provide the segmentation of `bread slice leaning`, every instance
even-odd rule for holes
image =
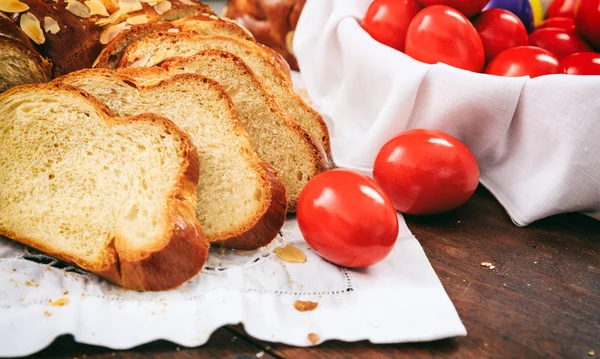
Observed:
[[[216,35],[212,36],[205,36],[182,32],[183,33],[153,33],[140,40],[132,43],[125,51],[118,67],[149,67],[160,63],[160,61],[151,61],[151,57],[159,52],[166,55],[161,61],[169,57],[182,56],[190,56],[200,51],[213,49],[232,53],[239,57],[271,88],[280,107],[287,111],[293,120],[308,131],[323,147],[326,153],[330,154],[330,141],[327,127],[321,116],[304,102],[299,95],[293,91],[291,82],[280,68],[279,64],[260,46],[255,43],[238,39],[232,37]]]
[[[134,25],[129,29],[121,31],[115,38],[105,46],[96,60],[93,67],[103,68],[116,69],[122,56],[124,50],[133,42],[141,39],[152,33],[159,32],[171,32],[175,33],[180,31],[191,32],[198,34],[208,35],[219,34],[236,37],[247,40],[254,41],[252,34],[231,20],[221,19],[213,15],[205,14],[199,14],[170,22],[160,22]]]
[[[172,75],[180,73],[193,73],[200,74],[218,81],[230,95],[237,110],[242,124],[250,136],[251,144],[261,158],[275,168],[285,185],[289,201],[288,212],[295,212],[297,201],[301,191],[309,180],[327,168],[326,157],[311,135],[289,117],[277,104],[272,93],[251,69],[238,57],[230,53],[217,50],[207,50],[190,57],[175,58],[164,62],[162,66]]]
[[[113,113],[124,116],[148,112],[166,116],[189,135],[197,149],[200,160],[200,178],[197,190],[198,205],[196,209],[196,215],[209,241],[222,246],[239,249],[255,249],[270,243],[278,233],[285,220],[286,206],[285,188],[273,169],[267,164],[261,161],[252,149],[246,133],[237,119],[237,113],[229,97],[218,83],[199,75],[190,74],[180,75],[150,86],[138,86],[133,78],[121,75],[114,71],[102,69],[88,69],[69,74],[56,80],[82,88],[100,99]]]
[[[208,243],[194,215],[196,188],[199,174],[197,153],[188,136],[167,119],[151,114],[122,118],[111,118],[108,109],[90,95],[71,86],[60,84],[37,84],[17,87],[0,95],[0,205],[0,234],[94,273],[126,288],[157,291],[177,287],[200,271],[207,257]]]

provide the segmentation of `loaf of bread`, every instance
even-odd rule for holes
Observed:
[[[287,115],[277,104],[272,93],[254,72],[237,55],[217,50],[207,50],[190,57],[179,57],[163,62],[162,67],[172,75],[183,73],[191,73],[200,74],[217,81],[228,91],[238,112],[240,121],[250,136],[250,142],[262,160],[267,162],[276,169],[285,186],[288,196],[288,212],[295,212],[297,201],[301,191],[309,180],[327,168],[326,159],[310,135],[300,126],[292,120]],[[140,79],[148,80],[148,71],[142,71]],[[144,68],[127,69],[129,74],[133,71]]]
[[[118,116],[129,116],[149,112],[170,118],[176,125],[187,133],[198,151],[200,163],[200,178],[197,190],[198,205],[196,209],[196,215],[209,241],[230,248],[251,250],[266,245],[274,239],[285,221],[286,199],[284,186],[270,166],[260,160],[252,148],[247,134],[239,123],[237,113],[229,97],[218,83],[199,75],[183,74],[145,86],[136,85],[134,78],[103,69],[89,69],[72,73],[55,80],[76,86],[94,95]]]
[[[2,55],[7,52],[23,52],[24,47],[33,53],[13,59],[11,67],[0,67],[0,84],[5,88],[9,87],[6,78],[16,79],[41,79],[40,72],[36,67],[30,65],[32,55],[36,54],[49,61],[52,66],[51,77],[57,77],[70,72],[90,67],[101,51],[104,45],[114,38],[119,32],[137,24],[176,20],[188,16],[206,14],[214,16],[214,12],[207,6],[191,0],[158,0],[152,2],[153,6],[148,1],[132,0],[71,0],[61,1],[39,0],[1,0],[0,5],[0,13],[3,19],[12,22],[21,30],[19,36],[14,36],[14,30],[4,24],[0,25],[0,39],[9,37],[14,40],[10,43],[0,40],[3,51]],[[23,34],[29,38],[31,42],[25,41]]]
[[[124,287],[139,290],[164,290],[176,287],[192,277],[201,270],[208,254],[208,243],[194,214],[199,173],[197,153],[188,136],[166,118],[151,114],[122,118],[111,117],[107,108],[90,95],[74,87],[63,84],[37,84],[16,87],[0,95],[0,194],[0,234],[94,273]]]
[[[225,7],[224,16],[232,19],[249,30],[255,37],[257,41],[270,47],[282,55],[288,62],[293,70],[298,70],[298,65],[292,47],[292,43],[295,29],[301,12],[306,0],[229,0]]]
[[[124,51],[119,67],[148,67],[156,65],[170,57],[179,56],[191,56],[200,51],[213,49],[229,52],[238,56],[259,76],[274,93],[276,101],[280,107],[286,110],[292,119],[309,132],[318,142],[327,154],[331,151],[328,130],[323,118],[315,110],[308,106],[300,96],[293,91],[291,82],[280,69],[279,65],[258,45],[252,42],[225,36],[205,36],[182,32],[178,33],[170,33],[153,33],[140,40],[134,42]]]
[[[48,81],[51,75],[51,65],[45,58],[38,53],[25,33],[12,21],[5,17],[0,17],[0,93],[5,91],[10,88],[23,84],[35,83]]]

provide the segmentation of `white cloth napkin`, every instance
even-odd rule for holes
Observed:
[[[198,346],[207,342],[212,332],[224,325],[242,323],[249,334],[257,339],[299,346],[313,345],[307,336],[311,333],[318,335],[320,342],[332,339],[347,341],[367,340],[376,343],[416,342],[466,335],[466,330],[418,242],[399,216],[400,230],[396,247],[387,259],[371,268],[360,270],[346,270],[325,261],[311,251],[301,236],[295,218],[288,219],[278,238],[268,247],[247,255],[212,248],[207,265],[200,274],[176,290],[156,293],[143,293],[123,290],[94,276],[60,264],[50,258],[28,250],[23,246],[0,236],[0,357],[26,355],[41,350],[61,334],[74,334],[75,341],[117,349],[126,349],[154,340],[165,339],[184,346]],[[307,263],[297,264],[282,261],[274,253],[274,248],[291,242],[307,255]],[[293,307],[296,300],[318,302],[318,307],[314,311],[300,312]]]
[[[535,78],[506,78],[468,72],[442,64],[430,65],[419,62],[374,40],[361,28],[357,19],[361,19],[372,0],[308,0],[299,21],[293,44],[308,92],[317,105],[332,119],[331,134],[334,161],[341,166],[369,172],[379,149],[398,132],[413,128],[431,128],[445,131],[463,141],[477,157],[481,170],[481,181],[498,199],[517,225],[526,225],[538,219],[564,212],[583,212],[600,219],[600,76],[580,76],[554,75]]]

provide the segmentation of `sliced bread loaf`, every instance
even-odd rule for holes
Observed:
[[[182,32],[183,33],[153,33],[140,40],[133,42],[125,51],[120,62],[119,67],[148,67],[156,65],[168,57],[183,56],[190,56],[200,51],[213,49],[232,53],[240,57],[271,89],[275,94],[277,103],[290,114],[291,118],[304,128],[320,142],[327,154],[331,151],[327,126],[320,115],[310,107],[293,91],[291,83],[280,68],[279,64],[260,46],[252,42],[225,36],[205,36]],[[162,54],[160,61],[150,59],[157,54]]]
[[[0,96],[0,234],[35,248],[57,258],[79,266],[124,287],[139,290],[166,290],[180,285],[200,271],[207,257],[208,243],[194,215],[196,189],[199,174],[197,153],[187,135],[165,118],[150,114],[124,118],[111,118],[108,109],[89,94],[65,84],[40,84],[15,87]]]
[[[151,86],[137,86],[134,79],[106,69],[88,69],[70,74],[56,80],[76,86],[89,92],[106,104],[113,113],[123,116],[147,112],[167,116],[178,126],[187,133],[197,148],[200,160],[200,179],[197,191],[198,204],[196,214],[209,241],[227,247],[241,249],[255,249],[270,243],[275,237],[285,221],[286,205],[285,189],[274,171],[265,163],[261,161],[252,149],[246,133],[237,119],[237,113],[229,97],[218,83],[199,75],[189,74],[176,76]]]
[[[289,203],[288,212],[295,212],[297,200],[306,183],[313,177],[327,168],[326,157],[311,135],[289,117],[277,104],[272,93],[251,69],[238,57],[230,53],[217,50],[207,50],[190,57],[176,58],[163,62],[163,67],[172,75],[180,73],[196,73],[218,81],[232,98],[238,112],[240,121],[250,136],[251,144],[261,158],[276,169],[286,188]]]
[[[248,40],[253,41],[253,36],[245,29],[230,20],[221,19],[213,15],[205,14],[198,14],[198,15],[186,17],[172,22],[159,22],[135,25],[128,29],[122,31],[109,43],[105,46],[93,65],[94,67],[115,69],[117,68],[123,52],[132,42],[139,40],[152,33],[159,32],[169,32],[176,33],[181,31],[192,32],[197,34],[208,35],[219,34],[236,37]]]

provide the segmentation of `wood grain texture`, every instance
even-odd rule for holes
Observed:
[[[516,227],[501,207],[485,189],[480,188],[466,205],[448,214],[430,217],[407,217],[409,227],[420,241],[433,266],[454,303],[469,332],[467,337],[426,343],[395,345],[373,345],[367,342],[349,343],[331,341],[314,348],[297,348],[279,344],[261,342],[248,337],[241,326],[232,326],[218,331],[206,346],[177,353],[173,345],[163,342],[157,343],[127,352],[118,352],[119,358],[139,358],[143,352],[151,358],[190,358],[203,355],[225,358],[236,358],[235,354],[262,350],[276,358],[395,358],[400,357],[423,358],[590,358],[600,357],[600,222],[579,214],[560,215],[537,222],[525,228]],[[62,339],[58,352],[55,344],[43,353],[56,353],[51,358],[71,358],[91,348]],[[103,354],[94,354],[93,358],[112,358],[109,350]],[[234,335],[245,339],[233,342],[222,339]],[[495,264],[494,270],[481,266],[482,261]],[[594,357],[587,355],[591,351],[596,352]]]

